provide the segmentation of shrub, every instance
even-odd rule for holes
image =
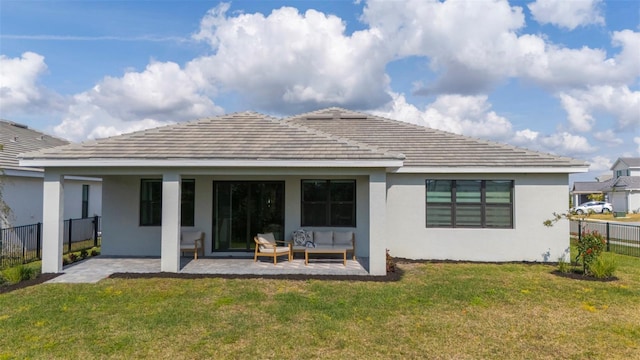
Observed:
[[[590,271],[593,276],[597,278],[608,278],[612,277],[616,270],[618,265],[616,259],[610,256],[599,256],[590,266]]]
[[[9,268],[2,271],[2,277],[10,284],[15,284],[21,281],[28,280],[34,278],[37,274],[35,269],[21,264],[20,265]]]
[[[91,256],[97,256],[101,253],[96,249],[92,249],[91,252]]]
[[[578,240],[576,244],[578,252],[576,257],[576,261],[581,261],[583,265],[584,275],[591,275],[591,266],[599,257],[606,245],[606,242],[603,236],[597,231],[583,231],[582,235]]]
[[[389,272],[395,272],[396,268],[395,260],[393,258],[390,254],[388,249],[386,249],[386,271]]]
[[[570,273],[572,270],[571,264],[569,262],[565,261],[563,257],[560,257],[558,260],[558,270],[563,273]]]
[[[68,258],[70,263],[72,263],[78,260],[78,255],[74,253],[70,253],[69,255],[68,253]]]
[[[88,253],[87,250],[83,249],[82,251],[81,249],[80,256],[79,254],[80,259],[84,259],[88,257]]]
[[[63,266],[65,265],[69,265],[71,263],[69,259],[67,258],[69,257],[63,257]]]

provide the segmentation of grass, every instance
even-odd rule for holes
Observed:
[[[592,213],[585,217],[585,219],[590,220],[594,219],[597,220],[601,220],[621,222],[640,222],[640,213],[635,214],[629,213],[624,217],[614,217],[612,213],[606,214]]]
[[[0,359],[27,358],[137,358],[182,359],[206,358],[225,359],[275,358],[280,359],[375,359],[379,358],[534,359],[628,359],[636,357],[640,348],[640,259],[612,254],[618,262],[617,281],[603,282],[569,279],[551,274],[557,267],[541,264],[501,264],[434,263],[398,265],[404,274],[400,281],[387,283],[346,281],[241,279],[107,279],[95,284],[44,284],[0,295]]]

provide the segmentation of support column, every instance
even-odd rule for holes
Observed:
[[[387,239],[386,224],[386,172],[382,170],[369,175],[369,219],[370,229],[369,233],[370,237],[369,242],[369,271],[371,275],[386,275],[386,243]]]
[[[181,176],[177,173],[171,172],[163,174],[162,203],[161,249],[161,271],[166,272],[179,272],[180,268],[180,252],[179,243],[180,239],[181,207]]]
[[[58,273],[62,272],[63,265],[62,260],[63,253],[64,209],[64,179],[61,174],[45,169],[43,188],[43,220],[42,273]]]

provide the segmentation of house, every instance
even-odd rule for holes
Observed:
[[[623,157],[618,159],[613,165],[611,169],[614,177],[606,182],[607,186],[605,190],[609,200],[612,204],[614,213],[618,216],[634,211],[640,211],[640,158]]]
[[[628,213],[634,211],[640,211],[640,158],[625,157],[618,158],[611,168],[612,174],[607,176],[599,177],[597,182],[575,182],[571,191],[574,204],[580,204],[586,201],[589,194],[604,194],[605,200],[611,203],[613,207],[613,212],[618,216],[623,216]]]
[[[606,187],[606,183],[598,181],[575,181],[570,192],[572,198],[572,202],[573,206],[577,206],[586,202],[590,201],[589,196],[594,194],[603,195],[604,197],[604,190]]]
[[[252,237],[259,232],[273,232],[277,238],[286,239],[298,228],[355,231],[357,257],[373,275],[385,275],[385,248],[394,256],[415,259],[442,259],[480,261],[553,261],[566,256],[569,248],[569,223],[546,228],[542,223],[555,212],[567,211],[568,173],[588,171],[584,162],[476,139],[340,108],[330,108],[279,120],[254,112],[243,112],[152,129],[81,144],[74,144],[22,154],[20,165],[45,168],[43,272],[62,271],[61,252],[62,189],[66,176],[94,176],[102,178],[106,196],[103,200],[102,254],[118,256],[160,256],[162,271],[177,272],[180,268],[179,238],[182,230],[197,229],[205,232],[205,255],[210,257],[244,255],[252,248]]]
[[[20,167],[17,156],[21,152],[36,151],[69,144],[69,142],[31,129],[24,125],[5,120],[0,120],[0,143],[2,147],[0,154],[0,184],[3,200],[9,208],[10,212],[0,214],[0,228],[33,224],[43,221],[43,191],[44,169],[37,167]],[[65,180],[64,210],[65,219],[89,217],[101,214],[101,180],[96,178],[76,177],[69,176]]]

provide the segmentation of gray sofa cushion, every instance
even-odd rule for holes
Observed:
[[[313,239],[316,246],[324,246],[333,245],[333,231],[314,231],[313,234]]]
[[[334,245],[339,246],[346,246],[351,247],[352,245],[353,233],[352,231],[348,231],[346,232],[334,232]]]

